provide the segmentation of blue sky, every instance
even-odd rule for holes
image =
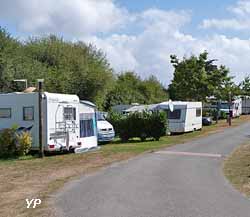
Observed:
[[[118,4],[125,7],[129,10],[135,12],[140,12],[146,10],[150,8],[158,8],[164,10],[186,10],[191,12],[192,16],[192,21],[184,29],[185,32],[190,33],[197,35],[203,36],[208,34],[212,34],[214,30],[204,30],[198,27],[200,23],[201,23],[203,19],[216,18],[218,19],[223,18],[230,18],[230,13],[228,13],[227,8],[231,5],[235,4],[238,1],[232,0],[220,0],[222,1],[214,0],[207,1],[195,0],[191,0],[187,1],[181,0],[143,0],[139,1],[131,0],[117,0]],[[232,36],[237,36],[238,32],[227,30],[217,30],[217,32]],[[241,37],[248,38],[249,34],[243,31],[241,33]]]
[[[55,34],[69,40],[75,41],[79,40],[94,44],[104,52],[117,73],[128,70],[136,71],[142,78],[154,74],[165,85],[169,84],[173,75],[173,68],[169,61],[170,54],[175,54],[180,58],[193,54],[197,55],[206,49],[212,58],[219,59],[219,63],[227,66],[237,82],[241,81],[250,71],[249,57],[250,53],[250,0],[237,0],[205,1],[191,0],[187,1],[179,0],[110,0],[59,0],[55,1],[43,0],[42,5],[40,0],[32,0],[26,1],[18,0],[6,1],[1,1],[0,14],[0,25],[6,28],[14,36],[24,40],[30,36],[42,36],[50,34]]]

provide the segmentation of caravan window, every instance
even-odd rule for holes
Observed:
[[[30,121],[34,120],[34,107],[23,107],[23,120],[26,121]]]
[[[181,117],[181,109],[177,109],[172,112],[169,110],[168,111],[168,119],[180,119]]]
[[[76,108],[74,107],[64,107],[64,120],[76,120]]]
[[[196,117],[201,117],[201,109],[200,108],[196,108]]]
[[[11,118],[11,108],[0,108],[0,118]]]

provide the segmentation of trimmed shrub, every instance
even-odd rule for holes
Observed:
[[[141,141],[145,141],[148,138],[154,138],[155,140],[159,140],[161,136],[162,136],[166,135],[167,125],[166,117],[166,113],[164,112],[149,112],[143,111],[145,112],[137,112],[130,114],[126,116],[118,115],[120,114],[111,113],[109,117],[109,121],[114,127],[116,134],[120,137],[122,141],[128,141],[129,139],[137,137],[141,139]]]
[[[0,158],[7,158],[14,157],[16,154],[16,144],[15,129],[5,129],[0,132]]]
[[[26,155],[29,151],[31,147],[32,143],[32,138],[29,132],[23,132],[17,133],[15,128],[11,128],[9,129],[5,129],[0,132],[0,158],[10,158],[22,156]]]
[[[152,113],[149,119],[148,126],[149,126],[148,129],[149,130],[148,135],[158,141],[162,136],[166,135],[167,127],[167,117],[165,112],[156,112]]]

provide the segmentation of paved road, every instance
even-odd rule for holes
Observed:
[[[84,177],[67,185],[62,192],[56,195],[56,207],[60,216],[73,217],[246,217],[250,216],[250,201],[235,190],[233,188],[224,177],[222,173],[222,163],[223,159],[220,155],[226,156],[237,146],[250,139],[250,122],[235,128],[228,129],[223,132],[199,139],[193,142],[178,145],[159,152],[143,155],[131,160],[113,165],[93,175]],[[197,155],[192,153],[204,153]],[[207,154],[218,154],[216,155],[205,155]]]

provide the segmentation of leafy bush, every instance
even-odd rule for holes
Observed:
[[[167,129],[166,122],[166,113],[164,112],[136,112],[126,116],[118,115],[120,114],[113,113],[109,116],[109,120],[112,124],[113,125],[117,135],[124,141],[128,141],[131,138],[137,137],[141,139],[141,141],[147,140],[145,139],[148,138],[154,138],[155,140],[159,140],[161,136],[167,135],[166,134],[166,127]]]
[[[31,148],[32,140],[31,136],[29,132],[25,132],[17,133],[15,128],[13,127],[14,128],[6,129],[2,130],[0,133],[0,158],[7,158],[23,156],[27,154]]]
[[[16,138],[17,142],[16,140],[17,155],[19,156],[23,156],[27,155],[31,148],[32,142],[32,138],[29,132],[21,132],[23,133],[16,134]]]
[[[5,129],[0,132],[0,158],[7,158],[12,157],[16,155],[16,144],[15,129]]]
[[[226,112],[224,111],[220,111],[220,119],[227,119],[228,116]]]

